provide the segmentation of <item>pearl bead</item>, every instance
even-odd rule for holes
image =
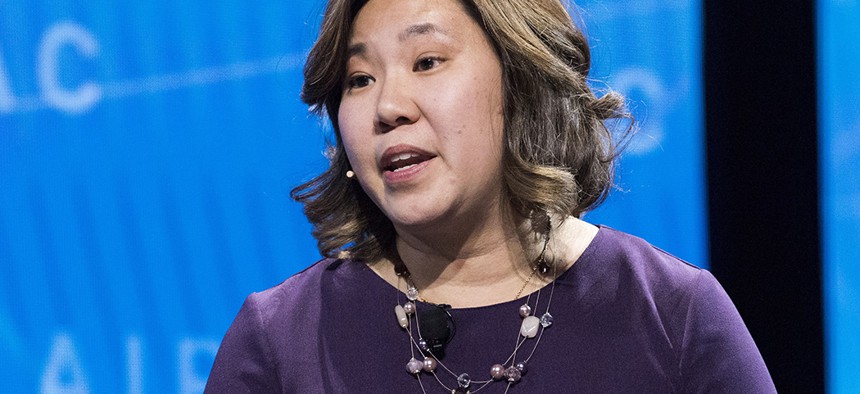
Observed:
[[[540,319],[534,316],[529,316],[524,318],[521,326],[520,334],[525,337],[529,338],[533,338],[537,335],[540,325]]]
[[[415,311],[415,304],[412,302],[408,302],[403,305],[403,308],[406,314],[410,315],[414,313]]]
[[[411,374],[416,374],[420,373],[424,365],[424,363],[414,358],[412,358],[406,365],[406,367],[407,371]]]
[[[423,359],[423,369],[425,372],[432,373],[436,368],[438,363],[437,362],[433,357],[428,357]]]
[[[424,339],[422,338],[418,340],[418,347],[423,351],[429,351],[430,349],[428,342]]]
[[[499,364],[496,364],[491,367],[490,373],[491,377],[495,380],[499,380],[505,377],[505,367]]]
[[[396,307],[395,305],[395,312],[398,322],[398,323],[403,329],[407,328],[408,324],[408,318],[404,309],[401,305],[397,305]]]
[[[522,377],[522,373],[516,368],[512,366],[513,367],[508,367],[505,371],[505,376],[508,382],[515,383],[519,381]]]
[[[531,315],[532,309],[528,304],[522,304],[524,305],[520,306],[519,311],[520,316],[524,318]]]
[[[527,373],[528,369],[527,365],[525,361],[521,361],[521,362],[516,363],[514,367],[521,372],[522,375],[525,375]]]

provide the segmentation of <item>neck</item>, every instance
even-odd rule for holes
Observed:
[[[408,269],[413,282],[421,292],[423,298],[431,302],[448,304],[460,307],[488,305],[512,300],[530,276],[532,262],[540,252],[541,239],[531,234],[529,220],[518,217],[509,211],[497,210],[497,215],[485,215],[479,220],[473,219],[454,224],[443,225],[435,224],[430,231],[416,231],[412,229],[399,229],[396,245],[399,256]],[[458,229],[453,232],[446,229]]]
[[[411,232],[398,232],[397,251],[410,273],[411,279],[420,291],[422,298],[430,302],[462,308],[490,305],[513,300],[518,293],[525,295],[537,290],[555,278],[551,275],[535,275],[529,280],[533,263],[540,254],[543,247],[543,238],[525,230],[531,227],[527,219],[502,225],[483,225],[488,231],[454,232],[440,234],[435,237],[417,236]],[[597,233],[596,227],[574,218],[567,218],[559,225],[553,225],[546,257],[555,264],[555,273],[560,274],[572,265]],[[404,291],[406,283],[398,282],[391,263],[377,265],[376,271],[391,283],[398,283]]]

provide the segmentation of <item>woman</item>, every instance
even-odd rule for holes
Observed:
[[[318,40],[306,63],[303,100],[330,117],[337,136],[328,171],[292,192],[303,205],[325,258],[270,290],[250,295],[222,342],[206,392],[372,393],[435,392],[771,392],[775,390],[761,357],[730,300],[712,276],[633,237],[605,227],[598,228],[577,218],[602,201],[611,185],[614,147],[606,119],[624,117],[622,98],[612,93],[599,98],[588,88],[589,49],[559,0],[330,0]]]

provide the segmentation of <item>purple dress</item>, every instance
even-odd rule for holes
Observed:
[[[546,328],[521,380],[509,387],[504,381],[492,382],[482,389],[482,393],[601,393],[613,392],[668,393],[674,392],[763,393],[775,392],[772,380],[751,336],[726,293],[710,273],[679,260],[640,239],[603,226],[577,262],[556,280],[550,311],[555,320]],[[403,295],[359,261],[324,259],[269,290],[249,296],[223,340],[204,392],[208,393],[421,393],[445,393],[458,386],[456,375],[467,372],[473,381],[489,380],[491,365],[506,361],[514,349],[522,319],[517,311],[526,298],[490,306],[450,310],[457,329],[442,361],[454,374],[437,367],[437,375],[447,390],[430,374],[409,375],[405,366],[411,358],[410,338],[397,322],[393,307],[406,301]],[[528,356],[538,338],[527,340],[518,352],[517,360]],[[550,286],[545,288],[535,314],[543,315]],[[472,382],[471,391],[481,386]]]

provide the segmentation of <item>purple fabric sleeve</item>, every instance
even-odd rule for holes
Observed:
[[[693,285],[689,303],[684,314],[678,314],[676,319],[684,318],[681,340],[681,355],[679,361],[682,375],[686,377],[681,391],[693,393],[767,393],[776,392],[766,367],[753,340],[735,307],[724,290],[709,272],[702,270]]]
[[[248,297],[223,340],[205,390],[206,393],[276,393],[280,392],[277,374],[277,361],[273,359],[267,334],[264,329],[263,319],[257,301],[260,296],[255,293]]]

